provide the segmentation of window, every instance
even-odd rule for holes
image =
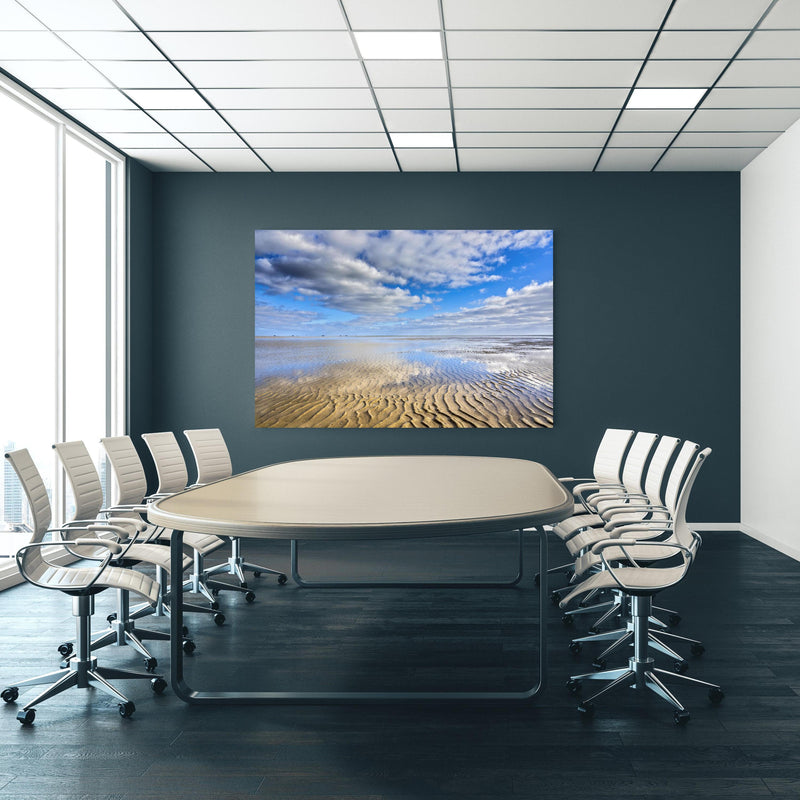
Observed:
[[[124,161],[120,156],[11,82],[0,77],[0,250],[0,444],[4,451],[28,447],[49,489],[56,520],[69,513],[69,503],[51,446],[56,441],[83,439],[91,451],[96,448],[101,469],[99,438],[124,432],[125,363],[123,221]],[[26,538],[27,506],[13,471],[6,461],[0,476],[0,517],[8,529],[0,534],[0,581],[4,562]]]

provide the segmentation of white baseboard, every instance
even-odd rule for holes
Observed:
[[[738,527],[745,534],[796,560],[800,561],[800,547],[788,544],[758,530],[744,523],[740,523]]]
[[[743,532],[741,523],[735,522],[731,522],[729,523],[689,523],[690,528],[699,532],[710,531],[733,532]]]

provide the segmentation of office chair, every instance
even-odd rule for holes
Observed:
[[[115,489],[115,500],[111,512],[123,516],[130,516],[138,521],[144,521],[147,525],[148,540],[168,545],[171,538],[171,531],[151,525],[147,520],[148,500],[167,495],[162,494],[147,498],[147,481],[143,466],[130,436],[104,437],[101,442],[108,457],[114,477]],[[225,539],[213,535],[197,533],[184,533],[184,546],[191,550],[193,570],[183,584],[183,590],[203,595],[211,604],[209,609],[193,604],[184,604],[184,610],[200,613],[209,613],[218,611],[219,604],[205,583],[203,575],[203,558],[208,554],[224,546]],[[215,620],[219,625],[225,621],[224,614],[215,615]]]
[[[128,718],[135,710],[135,704],[110,684],[109,679],[149,679],[154,692],[161,694],[168,685],[163,677],[144,672],[98,667],[96,658],[91,658],[91,616],[94,611],[94,595],[108,588],[140,594],[147,603],[154,604],[159,596],[159,585],[147,576],[134,570],[111,565],[111,559],[122,553],[123,547],[115,540],[98,538],[97,532],[72,526],[68,531],[63,528],[50,529],[51,509],[48,495],[40,474],[26,449],[6,453],[6,457],[19,478],[31,511],[33,530],[32,542],[19,550],[16,559],[21,574],[27,582],[43,588],[60,590],[73,597],[73,614],[76,618],[77,655],[66,663],[67,667],[7,686],[0,694],[5,703],[17,701],[21,687],[52,684],[23,707],[16,717],[21,724],[30,725],[37,715],[34,706],[72,687],[85,688],[93,685],[117,699],[119,714]],[[87,567],[60,566],[52,560],[64,554],[100,561],[97,566]],[[75,537],[71,542],[43,541],[47,533],[59,535],[66,532]]]
[[[650,652],[653,636],[650,630],[653,597],[662,590],[676,585],[685,577],[701,543],[699,535],[690,530],[686,522],[686,510],[691,490],[701,467],[711,450],[707,448],[697,455],[682,487],[668,538],[662,540],[610,538],[602,539],[592,545],[592,552],[600,557],[604,569],[592,574],[570,592],[560,603],[563,609],[575,598],[597,588],[617,588],[630,598],[632,618],[631,636],[634,652],[626,667],[570,676],[567,689],[574,694],[580,692],[584,681],[602,680],[610,681],[605,687],[580,703],[577,709],[588,716],[594,714],[594,700],[620,685],[629,685],[642,692],[651,691],[674,707],[674,721],[681,725],[690,719],[689,712],[664,684],[665,679],[673,679],[708,688],[710,702],[719,703],[725,696],[719,685],[656,667]],[[676,566],[641,566],[636,556],[646,556],[647,551],[664,554],[668,551],[681,560]],[[613,564],[609,554],[623,555],[624,565]]]
[[[218,428],[185,430],[184,434],[189,442],[195,461],[197,473],[195,485],[199,486],[232,476],[232,465],[227,446]],[[245,561],[241,555],[241,539],[237,537],[229,537],[231,542],[231,555],[226,564],[221,564],[208,571],[209,576],[223,571],[235,576],[242,587],[247,588],[245,570],[251,571],[258,578],[263,572],[276,575],[281,586],[287,582],[287,576],[280,571]]]

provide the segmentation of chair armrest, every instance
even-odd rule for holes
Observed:
[[[69,590],[83,590],[91,588],[98,580],[114,555],[116,549],[123,549],[117,542],[86,537],[82,537],[74,542],[70,542],[71,545],[77,545],[104,548],[108,551],[101,559],[92,559],[102,561],[95,569],[92,577],[89,581],[82,583],[70,583]],[[50,585],[35,578],[28,572],[25,566],[25,555],[34,548],[40,549],[54,546],[53,542],[37,542],[20,547],[15,556],[20,573],[27,582],[40,587],[52,589],[61,587]],[[69,567],[59,567],[53,564],[42,555],[42,560],[49,565],[57,570],[70,569]],[[70,550],[69,546],[61,542],[61,546],[74,555],[79,555]]]

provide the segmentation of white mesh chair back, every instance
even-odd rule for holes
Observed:
[[[663,505],[662,494],[662,487],[669,462],[680,442],[678,438],[670,436],[662,436],[648,467],[645,483],[645,493],[652,504]]]
[[[103,506],[104,500],[102,486],[96,467],[83,441],[72,441],[53,445],[61,462],[74,496],[75,508],[72,520],[94,520]]]
[[[622,482],[628,492],[642,494],[642,483],[647,459],[658,436],[652,433],[638,432],[635,437],[626,457],[622,477]]]
[[[228,449],[221,432],[217,427],[213,429],[197,429],[184,431],[193,452],[197,470],[196,484],[205,484],[230,477],[232,473],[232,465]]]
[[[141,461],[132,440],[129,436],[103,437],[101,443],[108,457],[114,477],[114,494],[112,505],[136,505],[141,503],[147,493],[147,479]]]
[[[690,441],[685,441],[680,449],[670,472],[665,493],[665,506],[669,509],[673,516],[676,516],[679,494],[682,483],[689,467],[693,464],[696,455],[700,448],[698,444]]]
[[[186,487],[188,482],[188,472],[182,451],[174,434],[170,431],[164,432],[142,434],[142,438],[146,443],[154,462],[159,482],[157,490],[157,494],[172,494],[183,491]]]
[[[673,535],[677,543],[694,550],[698,544],[686,521],[686,513],[691,491],[700,469],[703,465],[712,451],[711,448],[706,448],[696,454],[679,493],[674,518],[674,531]]]
[[[633,435],[633,430],[615,429],[606,429],[596,452],[593,468],[593,474],[598,484],[619,484],[624,454]]]
[[[31,511],[33,526],[33,533],[31,541],[36,542],[41,541],[51,522],[51,506],[47,491],[40,473],[26,448],[6,453],[5,455],[18,477]]]

